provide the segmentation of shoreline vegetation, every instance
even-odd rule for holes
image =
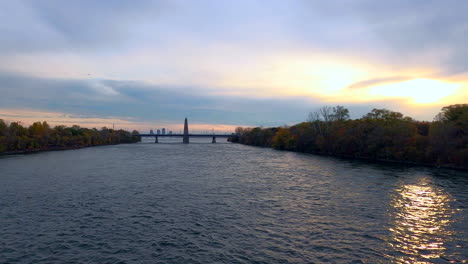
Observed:
[[[104,127],[99,130],[95,128],[92,129],[84,128],[75,125],[71,127],[61,126],[56,126],[52,128],[45,122],[36,122],[28,127],[22,126],[20,122],[12,122],[8,124],[0,118],[0,155],[19,154],[47,151],[74,149],[96,146],[111,145],[140,142],[140,138],[132,135],[140,133],[135,130],[131,132],[123,130],[115,130]]]
[[[237,138],[233,138],[231,142],[254,146],[267,147],[282,150],[366,160],[449,168],[468,170],[468,104],[457,104],[444,107],[432,122],[422,121],[417,121],[398,112],[394,112],[386,109],[375,109],[358,119],[349,119],[349,110],[341,106],[332,107],[324,106],[317,111],[310,113],[307,121],[288,127],[289,126],[266,128],[261,127],[251,128],[236,127]]]

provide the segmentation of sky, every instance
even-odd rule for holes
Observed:
[[[104,1],[76,0],[0,0],[0,119],[28,123],[45,120],[52,124],[78,125],[88,127],[104,126],[145,131],[164,127],[176,131],[182,129],[184,117],[188,117],[191,129],[202,131],[229,131],[238,126],[273,126],[290,125],[305,121],[309,113],[323,106],[342,105],[349,109],[352,118],[358,118],[375,108],[385,108],[405,114],[419,120],[432,120],[444,105],[468,102],[468,1],[450,0],[399,0],[385,1],[363,0],[294,0],[288,1],[264,0],[166,0],[110,0]]]

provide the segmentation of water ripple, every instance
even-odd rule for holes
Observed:
[[[0,263],[443,263],[448,260],[467,260],[468,228],[466,206],[468,199],[468,177],[466,173],[399,166],[390,166],[271,150],[232,144],[153,144],[144,142],[140,144],[110,146],[76,150],[4,157],[0,157]]]

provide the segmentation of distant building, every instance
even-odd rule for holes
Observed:
[[[165,135],[166,133],[166,129],[164,128],[162,128],[162,135]]]
[[[172,135],[173,133],[173,131],[169,131],[169,135]]]
[[[151,128],[150,133],[152,135],[154,135],[154,132]]]
[[[158,128],[157,130],[157,135],[160,135],[161,133],[161,132]]]

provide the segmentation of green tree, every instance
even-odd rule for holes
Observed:
[[[337,105],[339,106],[333,107],[333,120],[336,121],[343,121],[348,120],[350,116],[349,115],[349,110],[343,107],[343,106]]]

